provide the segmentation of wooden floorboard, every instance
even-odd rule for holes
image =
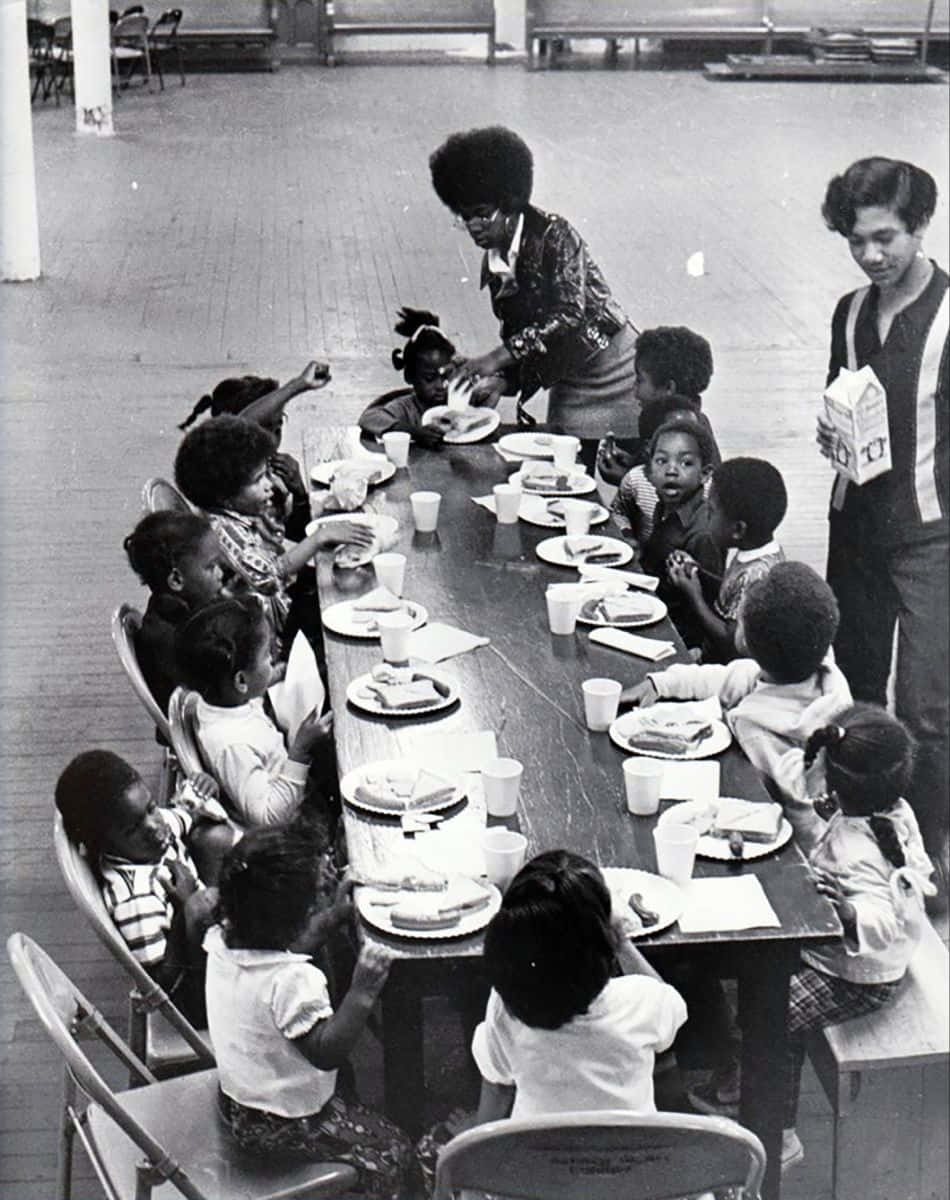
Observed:
[[[151,729],[121,673],[109,636],[109,614],[120,601],[145,602],[124,560],[120,542],[136,521],[144,478],[170,472],[181,422],[198,396],[225,375],[259,371],[285,379],[314,355],[332,360],[334,383],[292,412],[290,443],[308,421],[352,422],[369,398],[400,383],[389,362],[393,313],[404,303],[436,310],[461,351],[480,352],[493,343],[494,322],[478,286],[478,256],[434,196],[428,182],[427,155],[451,130],[500,121],[517,127],[536,151],[536,201],[571,218],[582,233],[635,324],[688,324],[710,338],[717,364],[706,405],[724,453],[765,454],[784,472],[792,501],[781,535],[789,554],[822,566],[827,474],[813,447],[812,428],[825,370],[829,315],[836,296],[861,281],[841,239],[823,229],[818,210],[826,178],[860,155],[883,152],[925,164],[944,185],[929,241],[932,254],[947,263],[947,127],[944,88],[852,83],[710,83],[692,71],[525,71],[467,63],[417,67],[376,63],[333,70],[293,66],[277,74],[197,75],[160,93],[125,95],[117,107],[115,140],[78,138],[70,103],[33,110],[44,278],[39,283],[0,287],[0,861],[0,919],[3,935],[21,928],[46,945],[121,1029],[125,1018],[122,982],[59,883],[51,848],[52,787],[69,756],[92,745],[112,746],[155,781],[160,760]],[[0,1195],[3,1200],[50,1200],[55,1169],[56,1058],[3,961],[0,966]],[[830,1175],[828,1108],[809,1075],[800,1124],[809,1159],[784,1187],[790,1200],[827,1200]],[[452,1101],[452,1081],[439,1074],[430,1105]],[[83,1166],[75,1196],[92,1200],[100,1193]],[[707,275],[689,277],[685,261],[704,251]]]

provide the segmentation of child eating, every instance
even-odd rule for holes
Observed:
[[[710,533],[724,551],[735,549],[712,607],[707,603],[696,564],[683,552],[668,567],[670,582],[683,593],[705,632],[702,662],[728,662],[736,657],[735,629],[738,613],[744,593],[751,583],[764,577],[775,564],[785,560],[784,552],[774,537],[774,531],[784,517],[787,506],[787,494],[782,476],[776,468],[764,460],[742,457],[729,460],[714,470],[707,496]]]
[[[201,881],[214,882],[222,858],[235,836],[227,824],[213,824],[201,814],[200,803],[216,799],[218,788],[210,776],[196,776],[188,785],[199,806],[196,812],[184,806],[181,788],[169,807],[159,808],[139,774],[114,752],[95,749],[77,755],[65,768],[56,784],[55,802],[69,840],[84,847],[101,887],[104,904],[135,958],[189,1019],[204,1027],[204,958],[200,944],[211,919],[217,893]]]
[[[410,387],[389,392],[372,402],[359,417],[360,429],[378,438],[384,433],[394,431],[409,432],[414,442],[432,449],[441,445],[444,434],[438,427],[422,425],[422,416],[429,408],[446,404],[447,388],[445,373],[455,357],[455,347],[439,328],[439,317],[428,311],[402,308],[394,331],[407,339],[405,348],[392,351],[392,361],[395,368],[403,371],[403,377]]]

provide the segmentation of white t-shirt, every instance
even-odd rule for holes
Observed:
[[[471,1052],[485,1081],[517,1088],[511,1117],[526,1117],[559,1111],[621,1109],[645,1116],[656,1112],[652,1078],[655,1054],[668,1048],[687,1016],[686,1005],[677,991],[669,985],[640,974],[610,979],[586,1012],[555,1031],[527,1026],[508,1012],[496,991],[491,992],[484,1020],[475,1031]]]
[[[215,925],[206,932],[203,945],[207,952],[206,993],[209,1032],[218,1067],[220,1085],[225,1094],[242,1105],[290,1118],[317,1113],[335,1093],[337,1071],[317,1069],[290,1040],[306,1034],[317,1022],[333,1014],[325,975],[305,955],[286,951],[231,949],[225,943],[221,926]]]

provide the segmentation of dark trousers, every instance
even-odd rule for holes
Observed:
[[[879,546],[859,537],[849,523],[833,514],[831,521],[827,576],[842,612],[835,647],[836,661],[848,680],[855,699],[885,705],[895,622],[898,630],[895,694],[895,714],[907,724],[919,744],[909,799],[916,813],[928,853],[934,858],[946,858],[950,807],[948,768],[950,641],[948,622],[948,543],[946,537],[897,546]]]

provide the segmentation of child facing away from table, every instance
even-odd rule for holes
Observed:
[[[274,626],[287,649],[295,631],[301,628],[316,649],[322,642],[317,604],[298,600],[293,604],[288,585],[320,549],[346,543],[369,547],[374,538],[366,524],[342,520],[323,525],[297,543],[284,548],[284,528],[271,513],[273,486],[268,464],[278,445],[273,435],[255,423],[236,416],[224,415],[208,420],[188,432],[179,447],[175,462],[175,481],[187,498],[207,513],[228,562],[243,587],[266,598]]]
[[[443,430],[422,424],[423,415],[428,409],[446,404],[447,394],[447,371],[456,356],[455,346],[441,330],[439,317],[431,312],[402,307],[394,331],[406,338],[405,347],[392,350],[392,362],[395,369],[402,370],[404,380],[411,386],[385,393],[370,404],[359,417],[359,426],[364,432],[378,438],[387,432],[408,432],[415,443],[432,448],[440,446],[444,437]]]
[[[225,599],[201,609],[179,629],[177,650],[187,683],[200,694],[196,712],[197,738],[203,756],[236,820],[246,826],[277,824],[293,819],[307,799],[328,846],[332,840],[334,816],[330,809],[330,780],[334,770],[331,735],[332,713],[320,717],[316,709],[305,718],[287,746],[284,735],[265,710],[264,696],[274,677],[273,632],[260,602],[254,597]]]
[[[181,786],[168,807],[159,807],[138,772],[113,752],[95,748],[75,756],[59,776],[54,798],[69,840],[84,848],[100,886],[104,904],[132,954],[190,1020],[204,1026],[204,955],[200,946],[217,896],[214,887],[222,860],[236,835],[216,808],[217,786],[210,776],[200,775]]]
[[[773,781],[782,756],[791,749],[802,748],[813,731],[832,720],[853,702],[848,683],[834,662],[831,646],[838,625],[838,609],[832,590],[810,567],[796,561],[775,564],[765,577],[751,584],[746,590],[739,610],[735,638],[741,656],[728,664],[678,664],[648,675],[644,682],[622,692],[621,702],[649,706],[660,700],[697,700],[717,696],[730,729],[749,761]]]
[[[913,767],[914,743],[905,727],[880,707],[856,703],[811,733],[804,748],[789,749],[776,774],[780,784],[789,788],[782,801],[818,889],[835,907],[844,932],[840,939],[802,950],[803,967],[791,977],[787,1019],[788,1043],[783,1078],[785,1102],[782,1162],[784,1168],[804,1158],[795,1126],[807,1036],[827,1026],[877,1010],[893,1000],[924,927],[924,897],[936,891],[930,879],[933,867],[924,849],[916,817],[903,796]],[[704,1112],[729,1112],[716,1097],[738,1091],[739,1065],[734,1056],[728,1062],[724,1057],[709,1083],[689,1095]]]
[[[339,1094],[337,1073],[346,1063],[386,982],[390,961],[388,950],[368,941],[362,944],[348,990],[334,1011],[326,974],[311,961],[333,930],[351,916],[350,883],[341,883],[331,901],[325,864],[307,831],[296,824],[250,831],[225,860],[220,881],[219,922],[206,933],[208,1029],[218,1065],[220,1112],[239,1146],[255,1155],[350,1163],[360,1174],[354,1194],[387,1200],[405,1197],[414,1173],[414,1154],[409,1138],[390,1121]]]
[[[664,422],[654,433],[649,448],[648,476],[659,497],[651,533],[641,549],[640,564],[642,571],[659,577],[657,594],[667,604],[670,616],[688,648],[702,646],[703,628],[682,592],[673,584],[668,569],[677,552],[685,551],[695,563],[704,597],[710,606],[715,600],[723,574],[724,552],[710,530],[710,514],[703,487],[711,472],[712,442],[705,429],[693,419]]]
[[[781,473],[770,463],[757,458],[739,457],[725,461],[713,471],[707,495],[711,534],[725,552],[735,550],[727,567],[715,601],[709,606],[703,592],[701,576],[694,561],[683,551],[667,566],[671,583],[682,592],[705,632],[702,651],[702,662],[728,662],[737,656],[735,635],[738,611],[745,591],[755,580],[763,578],[776,563],[785,561],[785,554],[774,535],[787,510],[787,493]]]
[[[178,628],[199,609],[223,596],[227,566],[216,535],[207,518],[190,513],[159,511],[145,516],[125,539],[123,544],[130,565],[151,594],[134,644],[138,662],[153,697],[163,712],[167,712],[169,696],[184,678],[177,664],[176,638]]]
[[[190,414],[177,428],[187,431],[202,413],[209,412],[212,418],[223,414],[238,415],[259,425],[273,435],[279,448],[288,402],[304,392],[325,387],[330,382],[330,369],[326,363],[311,360],[300,373],[282,385],[274,378],[251,375],[227,378],[219,382],[210,394],[201,396]],[[310,497],[295,457],[277,449],[271,455],[268,466],[274,489],[271,502],[274,516],[282,523],[286,537],[296,541],[301,540],[311,519]]]

